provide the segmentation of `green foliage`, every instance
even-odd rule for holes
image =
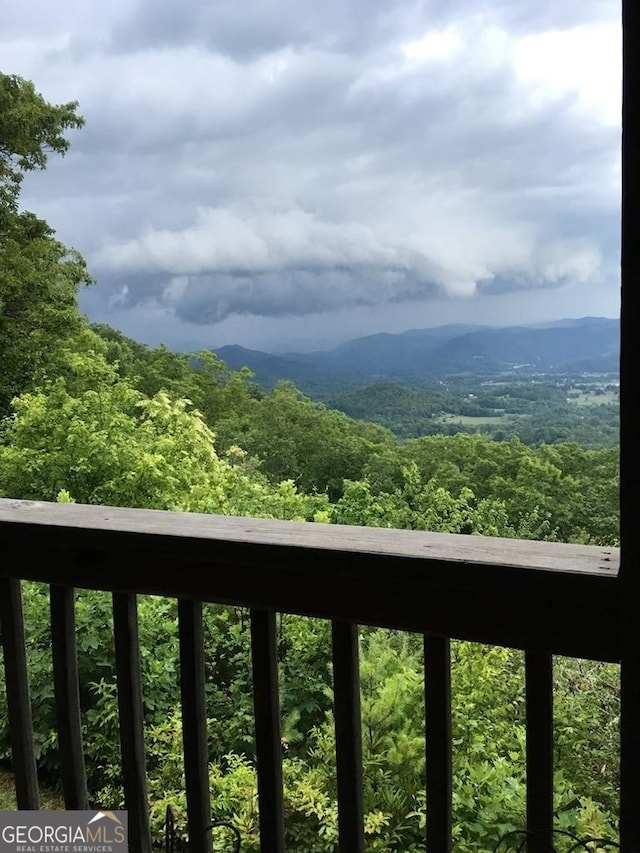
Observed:
[[[0,383],[0,415],[6,414],[12,397],[31,384],[36,376],[55,365],[56,350],[80,332],[81,324],[76,301],[77,290],[81,284],[91,282],[85,263],[80,255],[53,238],[51,228],[31,214],[24,213],[12,216],[0,234],[0,361],[3,367]]]
[[[403,438],[421,434],[419,425],[425,425],[433,421],[435,417],[452,409],[453,401],[447,393],[440,390],[407,387],[397,383],[381,382],[370,385],[357,387],[328,398],[326,404],[341,411],[353,418],[379,423]]]
[[[24,173],[36,169],[45,169],[49,152],[64,154],[70,145],[63,134],[68,129],[83,127],[84,121],[76,112],[77,101],[55,106],[47,103],[35,89],[33,83],[15,75],[7,75],[0,72],[0,209],[10,208],[15,209],[20,186]]]
[[[517,439],[499,443],[486,436],[460,434],[455,436],[435,436],[412,440],[398,450],[399,457],[417,465],[422,482],[446,490],[455,497],[462,497],[464,489],[470,489],[476,501],[489,501],[482,508],[488,515],[485,528],[476,530],[486,534],[491,526],[501,535],[527,539],[586,542],[605,545],[617,544],[618,538],[618,477],[619,453],[617,449],[586,451],[575,443],[529,448]]]
[[[245,454],[236,448],[223,460],[214,451],[214,435],[187,400],[172,401],[162,390],[149,399],[114,374],[113,369],[95,354],[75,359],[77,374],[73,382],[61,377],[34,391],[14,400],[14,416],[4,424],[4,446],[0,446],[0,491],[8,496],[28,499],[55,500],[63,489],[69,499],[90,503],[310,520],[327,506],[325,498],[301,495],[290,481],[274,487],[243,472]]]
[[[602,810],[615,814],[618,808],[620,741],[619,737],[620,699],[619,666],[593,661],[568,659],[557,657],[554,665],[555,764],[567,779],[571,779],[578,795],[582,798],[599,804]]]
[[[331,698],[327,690],[331,677],[331,632],[330,623],[281,613],[278,617],[278,642],[281,713],[283,717],[283,736],[285,740],[287,755],[301,757],[306,755],[308,748],[307,734],[322,723],[331,707]]]
[[[365,807],[367,813],[384,817],[384,823],[379,822],[378,833],[384,843],[371,845],[371,849],[413,849],[423,841],[418,822],[411,815],[419,807],[419,796],[425,785],[424,709],[424,693],[421,660],[409,635],[395,632],[377,631],[363,634],[361,648],[361,678]]]
[[[504,502],[491,498],[477,499],[471,489],[463,488],[457,497],[433,478],[424,484],[415,462],[403,470],[403,487],[390,494],[385,492],[374,494],[367,480],[359,482],[346,482],[344,495],[331,507],[331,519],[334,523],[381,527],[500,536],[513,536]]]
[[[327,492],[332,499],[341,494],[344,479],[360,479],[367,460],[373,452],[392,444],[392,437],[384,430],[372,425],[360,424],[339,413],[309,400],[290,384],[283,383],[259,401],[236,422],[231,421],[219,425],[220,441],[224,447],[232,440],[261,462],[261,468],[273,483],[289,478],[304,492]]]
[[[11,399],[32,383],[37,373],[51,365],[53,353],[81,329],[81,324],[76,301],[79,285],[91,282],[84,260],[79,253],[54,239],[52,228],[32,213],[18,211],[19,191],[25,172],[45,168],[49,152],[64,154],[69,144],[63,133],[68,129],[82,127],[83,119],[76,115],[76,102],[55,106],[47,103],[36,91],[32,83],[14,75],[0,74],[0,362],[2,369],[0,380],[0,417],[7,413]]]
[[[137,342],[104,324],[97,324],[90,327],[105,345],[105,358],[114,368],[120,378],[125,380],[145,395],[150,397],[164,390],[171,398],[186,398],[191,400],[209,427],[218,432],[219,421],[230,421],[237,424],[239,417],[252,410],[254,401],[262,395],[251,382],[251,373],[247,370],[232,372],[213,352],[206,350],[190,354],[175,353],[164,346],[152,348]],[[226,444],[218,438],[218,446],[224,450],[238,442],[236,435]]]

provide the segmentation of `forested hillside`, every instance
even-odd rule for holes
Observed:
[[[247,370],[231,370],[211,351],[187,354],[141,345],[111,327],[92,325],[78,312],[77,289],[92,282],[81,255],[57,241],[51,226],[18,205],[24,173],[45,167],[49,154],[66,152],[66,131],[83,125],[75,104],[49,105],[26,80],[0,75],[0,496],[292,519],[312,523],[335,523],[612,545],[618,542],[618,446],[587,448],[575,441],[529,446],[515,436],[504,442],[482,434],[427,435],[404,440],[382,425],[362,421],[305,396],[290,382],[263,392]],[[500,834],[523,823],[524,781],[523,659],[516,651],[454,644],[454,806],[457,852],[490,850]],[[370,851],[421,851],[425,809],[420,638],[362,629],[362,667],[367,837]],[[286,754],[285,777],[289,850],[299,853],[336,850],[336,817],[328,624],[285,615],[280,622],[280,656]],[[557,798],[559,826],[588,833],[614,833],[617,780],[616,668],[562,660],[557,666]],[[233,820],[242,830],[246,852],[258,850],[247,619],[242,609],[209,606],[207,610],[207,685],[210,703],[209,742],[214,816]],[[144,670],[151,804],[157,831],[170,801],[183,821],[175,601],[142,599],[140,617]],[[79,593],[77,603],[83,708],[92,799],[103,806],[117,806],[121,797],[113,656],[108,598],[100,593]],[[46,588],[32,584],[25,591],[40,770],[51,785],[57,784],[57,756],[53,722]],[[427,418],[444,407],[444,396],[403,393],[401,403],[410,418]],[[9,760],[6,714],[0,714],[0,757]],[[360,417],[357,396],[340,398],[342,407]],[[398,406],[386,425],[397,430]]]
[[[619,405],[617,376],[602,374],[559,377],[539,376],[527,379],[506,376],[489,380],[474,378],[446,377],[426,388],[406,386],[395,383],[380,383],[355,387],[337,394],[322,397],[329,406],[336,408],[355,418],[373,421],[389,428],[401,439],[440,434],[452,435],[460,432],[481,433],[502,440],[518,437],[523,443],[534,447],[571,440],[591,449],[617,446],[619,439]]]

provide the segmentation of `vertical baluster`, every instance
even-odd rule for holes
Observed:
[[[0,578],[0,612],[10,734],[18,809],[35,810],[39,809],[39,793],[33,736],[33,729],[25,641],[20,580],[13,578]]]
[[[76,642],[76,636],[73,587],[50,585],[50,604],[53,668],[59,751],[65,807],[72,810],[88,810],[88,799],[82,735]]]
[[[452,746],[451,711],[450,643],[448,638],[430,635],[424,635],[425,692],[426,777],[426,828],[428,853],[449,853],[452,849]]]
[[[129,844],[131,850],[137,853],[151,853],[151,844],[148,807],[141,679],[136,596],[123,593],[113,593],[114,632],[118,690],[119,720],[125,805],[128,812]]]
[[[190,853],[209,853],[211,846],[210,835],[204,831],[210,821],[210,800],[208,770],[208,746],[206,704],[204,646],[202,614],[202,602],[180,599],[178,603],[180,655],[180,680],[182,707],[183,737],[189,842]]]
[[[546,652],[526,651],[525,656],[526,715],[527,819],[527,830],[534,834],[528,844],[527,850],[531,853],[547,853],[552,847],[553,809],[553,677],[552,656]]]
[[[251,643],[256,734],[256,746],[259,804],[260,841],[261,849],[270,853],[284,853],[284,810],[282,780],[282,756],[277,659],[276,624],[274,611],[251,610]]]
[[[364,829],[362,744],[359,665],[358,626],[350,623],[333,621],[332,626],[333,679],[339,830],[339,848],[350,853],[364,853]]]

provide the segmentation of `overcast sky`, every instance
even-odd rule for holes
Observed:
[[[49,221],[63,240],[83,252],[98,283],[83,295],[82,306],[91,319],[108,322],[140,340],[186,347],[232,343],[271,349],[316,347],[375,331],[397,331],[449,322],[518,323],[570,316],[617,315],[619,291],[620,10],[616,0],[112,0],[32,0],[5,13],[0,31],[1,71],[29,77],[50,101],[78,100],[87,126],[73,135],[71,152],[25,182],[24,204]]]

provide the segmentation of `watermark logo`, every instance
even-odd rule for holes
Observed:
[[[127,811],[0,811],[0,853],[128,853]]]

